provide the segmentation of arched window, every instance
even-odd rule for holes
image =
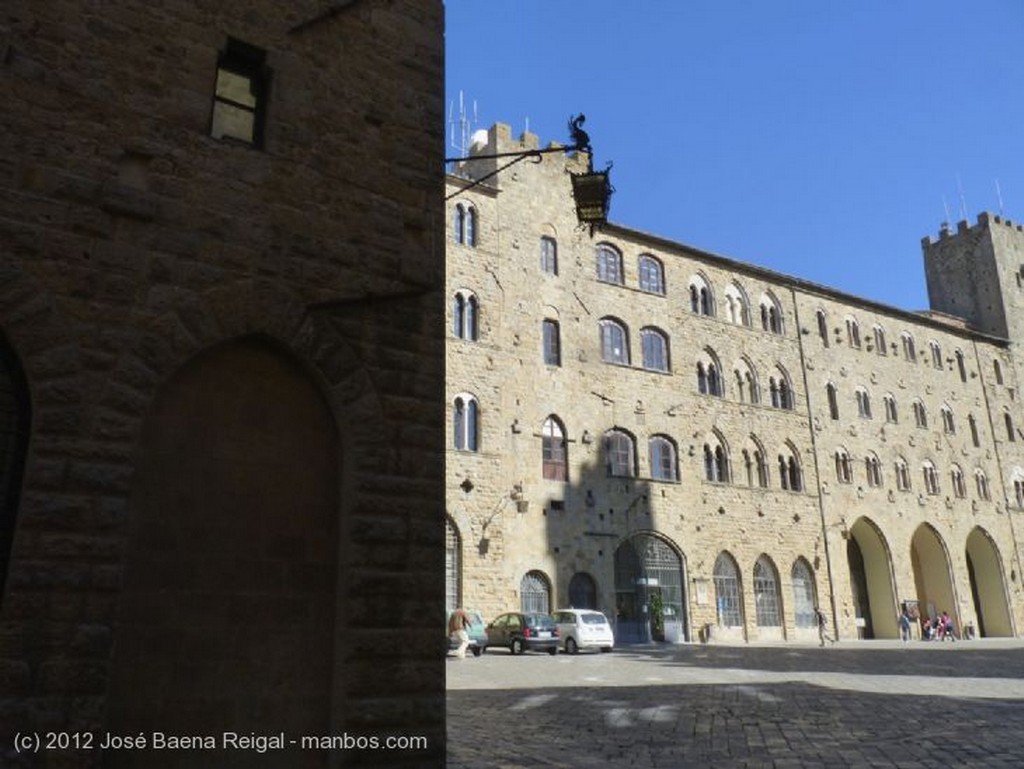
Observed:
[[[755,563],[753,571],[753,583],[757,625],[761,627],[781,627],[781,604],[775,567],[767,556],[763,555]]]
[[[750,326],[750,317],[749,304],[743,291],[736,283],[730,283],[725,290],[725,295],[728,317],[728,321],[733,324],[748,327]]]
[[[598,281],[619,285],[623,284],[622,258],[620,253],[612,247],[606,244],[602,244],[597,247],[596,255],[597,275]]]
[[[553,237],[547,236],[540,237],[540,265],[542,272],[552,275],[558,275],[558,270],[557,242]]]
[[[700,275],[693,275],[689,281],[690,304],[691,311],[695,314],[710,316],[715,316],[715,306],[713,294],[710,286],[706,279]]]
[[[461,590],[461,538],[452,521],[446,515],[446,552],[445,587],[446,608],[449,613],[462,605]]]
[[[563,481],[568,481],[567,466],[567,447],[564,426],[555,416],[549,416],[544,422],[542,432],[542,470],[543,478],[548,480]]]
[[[922,464],[922,471],[924,482],[925,491],[930,495],[939,495],[939,489],[938,475],[934,464],[929,460],[925,460]]]
[[[698,393],[720,397],[724,397],[724,383],[722,378],[720,364],[717,357],[712,350],[706,349],[699,360],[696,367]]]
[[[1019,468],[1015,468],[1013,474],[1013,482],[1015,502],[1017,508],[1024,508],[1024,472]]]
[[[642,364],[644,369],[668,373],[670,367],[668,339],[664,332],[654,327],[648,327],[641,330],[640,334],[642,351]]]
[[[466,213],[464,205],[460,203],[455,205],[453,213],[453,229],[454,239],[457,244],[463,244],[465,240],[465,223]]]
[[[939,370],[943,370],[943,364],[941,348],[938,342],[932,339],[929,343],[931,358],[933,368]]]
[[[455,449],[474,452],[478,451],[479,435],[479,409],[478,404],[474,396],[466,394],[459,394],[453,401],[453,437]]]
[[[837,481],[841,483],[852,483],[852,472],[850,456],[844,448],[836,449],[835,456],[835,465]]]
[[[908,464],[904,458],[900,457],[895,461],[894,469],[896,481],[897,489],[906,492],[911,490],[911,481]]]
[[[816,627],[815,607],[817,606],[816,588],[813,571],[807,561],[802,558],[798,558],[793,565],[791,573],[791,580],[793,592],[793,602],[795,625],[799,628],[812,628]]]
[[[886,394],[883,398],[886,422],[893,424],[898,423],[898,416],[895,398],[892,394]]]
[[[545,574],[539,571],[529,571],[523,578],[520,585],[520,609],[526,613],[550,613],[551,609],[550,597],[551,591],[550,582]]]
[[[960,378],[962,382],[967,382],[967,375],[964,355],[962,351],[958,349],[955,354]]]
[[[453,300],[453,332],[456,337],[467,340],[474,341],[478,340],[478,326],[479,306],[477,297],[469,290],[460,290],[455,293]]]
[[[956,432],[954,418],[952,410],[948,405],[944,404],[941,408],[941,415],[943,426],[943,431],[948,434],[953,434]]]
[[[477,246],[477,237],[478,225],[476,209],[471,206],[466,208],[464,221],[465,225],[465,233],[464,244],[471,247]]]
[[[871,419],[872,417],[870,398],[868,391],[863,387],[858,387],[855,392],[858,412],[858,416],[864,419]]]
[[[766,456],[763,446],[756,436],[751,435],[746,446],[741,452],[743,461],[746,480],[747,485],[751,487],[767,488],[769,484],[769,474]]]
[[[928,428],[928,421],[927,410],[923,402],[916,399],[913,405],[915,420],[915,425],[920,428]]]
[[[869,486],[874,487],[880,487],[882,484],[882,473],[880,460],[874,452],[869,452],[865,459],[866,478]]]
[[[794,399],[792,389],[788,375],[780,366],[775,371],[773,375],[769,377],[769,387],[772,407],[787,410],[794,410]]]
[[[797,492],[802,491],[802,472],[797,457],[797,453],[795,449],[792,445],[787,443],[778,456],[780,479],[782,489]]]
[[[738,569],[734,560],[728,553],[722,552],[716,559],[713,572],[713,579],[715,588],[718,624],[724,627],[743,627],[741,594]]]
[[[645,292],[663,295],[665,292],[664,272],[662,264],[658,259],[650,255],[640,255],[638,263],[639,275],[639,286],[641,290]]]
[[[958,465],[954,463],[951,469],[951,481],[955,498],[966,498],[966,484],[962,470]]]
[[[827,348],[830,344],[827,323],[827,317],[824,310],[818,309],[816,312],[818,334],[823,346]]]
[[[761,322],[763,330],[773,334],[782,335],[784,332],[781,306],[776,298],[771,293],[767,293],[761,296],[760,302]]]
[[[845,320],[848,344],[851,348],[860,349],[861,343],[859,329],[859,325],[855,318],[848,316]]]
[[[630,360],[626,327],[619,321],[609,318],[605,318],[600,321],[599,325],[601,337],[601,354],[603,362],[628,365]]]
[[[553,366],[561,366],[560,343],[560,325],[558,321],[553,319],[545,319],[542,323],[542,348],[543,360],[546,365]]]
[[[826,384],[826,392],[830,418],[833,420],[839,420],[839,410],[837,394],[837,389],[834,383],[830,382]]]
[[[980,439],[976,421],[972,414],[967,417],[972,440],[973,447],[980,447]]]
[[[648,446],[651,476],[653,480],[668,481],[679,481],[677,454],[675,445],[667,436],[655,435],[650,438]]]
[[[887,356],[888,352],[886,342],[886,335],[884,330],[881,326],[877,324],[873,326],[874,342],[877,354],[881,356]]]
[[[904,358],[909,362],[916,362],[916,349],[913,336],[908,332],[901,333],[901,340]]]
[[[592,576],[584,572],[576,572],[570,580],[568,592],[570,608],[585,609],[597,609],[597,590],[596,583]]]
[[[990,492],[986,474],[981,468],[976,468],[975,471],[976,489],[978,498],[983,501],[990,501]]]
[[[635,443],[632,436],[621,430],[614,429],[607,432],[604,437],[604,444],[606,456],[606,463],[607,475],[615,477],[636,477],[635,450]]]
[[[748,402],[752,404],[756,404],[760,403],[759,386],[753,368],[749,361],[742,357],[734,366],[734,375],[738,397],[741,402]]]
[[[714,434],[708,442],[703,447],[706,481],[718,483],[728,483],[730,479],[730,473],[728,453],[719,435]]]

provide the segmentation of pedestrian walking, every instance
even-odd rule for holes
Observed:
[[[907,643],[911,638],[911,619],[905,605],[899,619],[899,624],[901,641]]]
[[[819,607],[814,607],[815,617],[818,629],[819,641],[820,647],[824,647],[826,643],[826,640],[830,640],[827,634],[827,619],[824,613],[820,609]]]

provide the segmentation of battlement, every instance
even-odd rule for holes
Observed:
[[[948,223],[942,223],[937,240],[929,236],[922,237],[922,246],[926,248],[936,243],[965,234],[973,230],[988,228],[994,225],[1003,226],[1024,234],[1024,225],[1015,223],[1011,220],[989,212],[982,212],[978,214],[976,224],[972,226],[967,220],[960,220],[957,224],[957,231],[955,235],[951,232]]]

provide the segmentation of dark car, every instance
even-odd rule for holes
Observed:
[[[559,639],[559,632],[553,618],[549,614],[525,612],[511,612],[500,615],[487,626],[488,646],[508,647],[513,655],[522,653],[527,650],[547,651],[551,655],[557,654]]]
[[[469,643],[468,650],[475,656],[480,656],[487,646],[488,638],[486,630],[482,616],[476,611],[466,611],[470,623],[467,629],[467,633],[469,637]],[[450,635],[446,635],[447,651],[453,651],[457,649],[459,644]],[[449,621],[451,616],[449,613]]]

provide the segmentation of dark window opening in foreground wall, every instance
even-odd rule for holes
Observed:
[[[262,149],[267,96],[270,76],[265,66],[266,52],[260,49],[245,43],[229,38],[225,47],[218,57],[217,71],[210,132],[213,138],[234,140]]]

